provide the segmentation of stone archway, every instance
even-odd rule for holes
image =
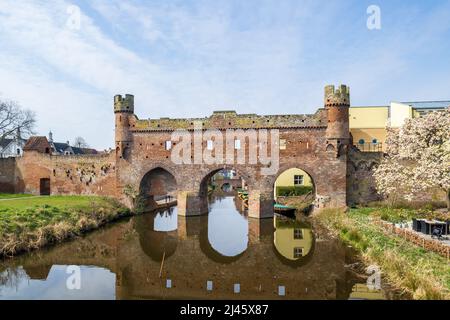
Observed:
[[[311,174],[300,166],[296,166],[294,167],[284,168],[279,170],[273,183],[274,200],[278,203],[296,207],[299,212],[309,213],[313,209],[316,198],[316,186],[315,181]]]
[[[139,187],[139,193],[144,206],[144,211],[150,211],[162,206],[175,200],[177,196],[177,182],[174,176],[167,170],[161,167],[157,167],[152,169],[145,174],[141,180]]]

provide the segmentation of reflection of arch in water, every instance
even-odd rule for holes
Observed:
[[[208,235],[208,215],[201,218],[203,219],[199,237],[200,246],[200,250],[210,259],[215,262],[223,264],[226,264],[234,262],[240,259],[246,252],[246,250],[237,255],[233,256],[226,256],[215,250],[212,246],[209,240]]]
[[[282,218],[278,216],[274,216],[274,228],[275,226],[273,248],[276,255],[283,264],[293,267],[303,266],[309,262],[314,254],[315,244],[315,238],[311,227],[308,223],[294,219]]]
[[[209,215],[202,217],[201,222],[200,235],[199,239],[200,243],[200,248],[207,257],[216,262],[223,263],[230,263],[236,261],[242,257],[248,248],[248,220],[239,213],[234,204],[234,197],[226,197],[220,200],[220,204],[214,201],[211,205],[211,210]],[[237,245],[241,245],[245,248],[237,249],[239,252],[234,252],[230,255],[225,254],[223,248],[214,248],[215,243],[209,238],[212,236],[221,236],[220,232],[225,232],[225,236],[231,241],[238,239],[242,239],[242,243]],[[230,231],[235,230],[239,230],[240,227],[244,234],[234,234]],[[230,229],[214,230],[215,226],[222,228],[232,228]],[[226,239],[224,243],[228,243]]]
[[[162,261],[163,256],[167,259],[175,253],[178,243],[178,231],[176,230],[167,232],[154,230],[154,224],[156,215],[164,214],[166,212],[173,216],[173,215],[177,215],[175,208],[170,208],[170,209],[154,213],[150,213],[134,217],[134,228],[139,236],[139,241],[141,248],[145,254],[153,260],[158,262]]]

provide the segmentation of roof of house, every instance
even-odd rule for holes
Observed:
[[[67,143],[63,143],[55,142],[53,144],[56,152],[60,153],[64,153],[65,150],[70,147]]]
[[[36,151],[44,153],[50,149],[50,145],[46,137],[44,136],[31,136],[27,141],[23,149],[25,151]]]
[[[5,148],[15,139],[5,138],[4,139],[0,139],[0,148],[4,149]]]
[[[15,138],[3,138],[5,139],[0,139],[0,148],[5,149],[11,143],[18,140]],[[21,145],[23,145],[25,144],[27,140],[25,139],[19,138],[19,141]]]
[[[98,151],[94,149],[88,148],[81,148],[68,145],[70,144],[64,143],[54,142],[53,144],[56,150],[55,151],[61,154],[63,154],[67,151],[72,152],[76,155],[93,154],[98,154]]]
[[[97,150],[88,148],[85,148],[71,147],[73,152],[75,155],[92,154],[96,154],[98,153]]]
[[[80,149],[83,155],[84,154],[96,154],[100,153],[95,149],[89,148],[80,148]]]

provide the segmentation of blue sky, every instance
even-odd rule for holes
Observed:
[[[122,1],[118,0],[68,1],[0,1],[0,99],[11,99],[36,112],[38,120],[37,133],[44,135],[51,129],[56,140],[67,141],[81,135],[94,147],[102,149],[113,146],[113,124],[112,101],[115,94],[135,94],[137,115],[141,118],[178,117],[204,117],[216,110],[230,109],[242,113],[277,114],[312,113],[322,105],[323,85],[344,83],[350,86],[352,105],[387,105],[390,101],[450,99],[450,1],[368,1],[358,0],[266,1],[262,0],[230,1]],[[379,5],[381,12],[381,30],[369,30],[366,25],[368,5]],[[67,9],[76,4],[81,10],[80,29],[67,27],[70,14]]]

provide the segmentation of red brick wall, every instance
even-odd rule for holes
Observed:
[[[16,183],[15,178],[16,158],[0,158],[0,192],[3,193],[14,193],[15,191],[15,187]]]
[[[105,155],[79,156],[54,156],[33,152],[25,152],[23,157],[17,160],[17,168],[16,175],[20,186],[18,192],[22,192],[35,194],[39,194],[40,178],[49,178],[51,186],[51,194],[55,195],[62,194],[91,194],[116,196],[115,173],[115,154]]]

